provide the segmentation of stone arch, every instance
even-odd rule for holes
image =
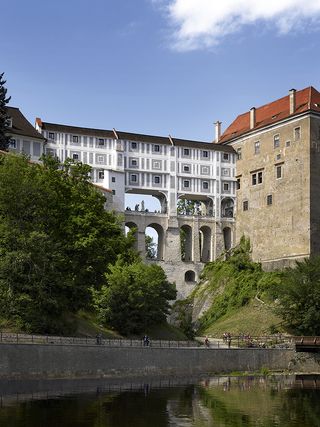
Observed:
[[[228,197],[221,199],[221,217],[229,218],[233,218],[234,214],[234,201],[232,198]]]
[[[212,235],[211,228],[207,226],[202,226],[199,230],[199,236],[200,256],[200,261],[203,262],[209,262],[211,259],[211,243]]]
[[[225,250],[229,250],[231,248],[232,242],[231,228],[229,227],[225,227],[223,230],[224,245],[225,249]]]
[[[164,237],[165,235],[163,227],[159,224],[155,223],[151,223],[145,228],[147,229],[148,227],[153,229],[157,233],[158,237],[157,241],[156,254],[154,259],[159,260],[163,260],[164,254]]]
[[[193,250],[192,231],[192,227],[188,225],[184,225],[180,227],[180,240],[181,256],[181,260],[187,262],[193,261]]]
[[[189,270],[185,272],[185,276],[184,278],[186,283],[190,283],[194,284],[196,281],[196,274],[193,270]]]
[[[128,221],[130,222],[126,222],[125,225],[126,229],[128,229],[133,232],[133,236],[135,240],[134,243],[134,249],[137,250],[138,250],[138,227],[136,223]],[[127,230],[126,231],[127,233]]]

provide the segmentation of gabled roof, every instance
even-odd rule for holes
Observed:
[[[226,143],[245,134],[272,124],[308,111],[314,111],[320,113],[320,93],[313,87],[311,86],[295,92],[295,110],[293,114],[290,114],[290,96],[288,95],[284,97],[260,107],[256,108],[256,122],[254,128],[250,130],[250,111],[249,111],[238,116],[224,132],[219,141],[220,145]]]
[[[175,146],[179,146],[203,149],[208,149],[227,152],[234,152],[232,147],[223,146],[210,142],[205,142],[181,139],[175,138],[142,134],[119,131],[120,130],[106,130],[73,126],[44,122],[38,118],[37,122],[41,127],[44,130],[51,132],[57,132],[70,133],[76,135],[82,135],[100,137],[123,140],[157,144],[171,145],[171,140]]]
[[[12,126],[7,131],[9,135],[19,135],[37,139],[46,140],[32,125],[25,117],[18,108],[14,107],[7,107],[7,112],[8,116],[12,119]]]

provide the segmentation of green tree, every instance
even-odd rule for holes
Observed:
[[[195,213],[196,201],[184,199],[179,199],[177,203],[177,213],[180,215],[192,215]]]
[[[7,113],[7,109],[6,105],[7,105],[11,98],[12,97],[7,97],[7,90],[4,85],[5,85],[6,81],[3,79],[4,73],[0,73],[0,150],[7,150],[9,146],[10,138],[6,133],[7,132],[8,124],[8,120],[9,118]]]
[[[320,335],[320,257],[313,258],[304,260],[303,262],[297,262],[296,268],[288,268],[283,273],[281,283],[277,287],[273,288],[273,293],[279,300],[279,313],[290,328],[296,333],[310,335]]]
[[[129,243],[122,231],[120,221],[111,213],[104,210],[105,197],[88,181],[89,166],[67,161],[63,166],[51,157],[44,157],[44,165],[31,164],[26,157],[7,154],[0,159],[0,295],[0,309],[3,316],[13,319],[24,329],[37,332],[57,332],[62,330],[64,314],[91,305],[91,287],[100,288],[105,282],[105,273],[108,264],[116,261],[118,254],[128,251]]]
[[[170,308],[169,301],[175,299],[176,295],[175,285],[168,282],[165,274],[162,268],[157,265],[147,265],[138,260],[131,264],[127,264],[121,257],[116,264],[110,267],[110,273],[106,274],[107,284],[102,287],[101,291],[93,291],[95,304],[100,319],[102,323],[109,325],[123,334],[137,334],[142,332],[147,328],[157,323],[161,323],[165,320]]]
[[[156,259],[157,253],[157,244],[153,241],[153,237],[149,235],[145,235],[145,241],[146,257],[149,259]]]

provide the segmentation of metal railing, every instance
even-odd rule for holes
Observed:
[[[111,347],[152,347],[163,348],[161,347],[169,348],[196,347],[200,345],[197,341],[156,340],[150,340],[148,345],[141,339],[126,339],[118,338],[120,339],[99,337],[94,338],[90,337],[66,337],[60,336],[38,335],[33,335],[18,333],[10,333],[0,332],[0,343],[30,344],[65,345],[86,345],[90,346],[95,345]]]

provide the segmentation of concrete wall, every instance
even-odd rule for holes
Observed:
[[[152,375],[191,375],[205,373],[213,373],[237,371],[255,371],[265,367],[274,370],[286,370],[293,357],[293,351],[277,349],[228,349],[182,348],[178,349],[168,348],[152,348],[116,347],[69,345],[36,345],[14,344],[0,344],[0,378],[4,379],[57,378],[79,378],[120,377]]]

